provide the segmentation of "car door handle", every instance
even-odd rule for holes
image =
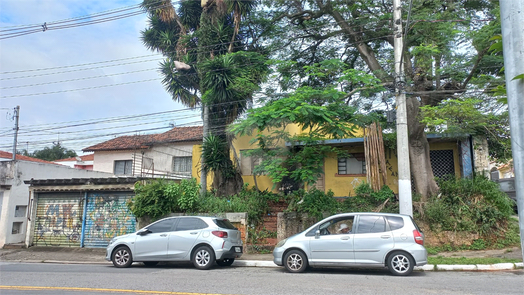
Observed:
[[[344,236],[339,239],[343,240],[348,240],[351,238],[348,236]]]
[[[382,235],[381,238],[384,239],[388,239],[392,236],[386,235]]]
[[[198,234],[198,232],[192,232],[189,234],[194,235]]]
[[[167,237],[167,234],[161,234],[160,237]]]

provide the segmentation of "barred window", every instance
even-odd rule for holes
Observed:
[[[365,159],[358,154],[359,155],[354,155],[354,157],[342,158],[338,158],[338,174],[340,175],[355,174],[365,174],[366,172]]]

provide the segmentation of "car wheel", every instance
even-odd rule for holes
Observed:
[[[287,270],[288,271],[294,273],[299,273],[305,271],[308,266],[307,258],[305,254],[301,251],[297,250],[293,250],[288,252],[285,256],[284,261],[284,265]]]
[[[209,247],[205,246],[200,246],[202,247],[197,248],[193,255],[192,261],[194,265],[197,269],[201,269],[205,270],[211,268],[215,260],[215,255],[213,251]]]
[[[112,261],[114,266],[118,268],[122,268],[129,267],[133,262],[132,256],[131,252],[128,247],[124,246],[119,246],[121,247],[116,248],[113,253],[112,256]]]
[[[406,276],[410,274],[413,270],[415,264],[414,260],[410,255],[405,252],[397,251],[392,253],[388,256],[387,265],[389,270],[393,275],[400,276]]]
[[[220,266],[231,266],[233,263],[235,259],[233,258],[226,258],[222,260],[217,260],[217,264]]]
[[[155,266],[160,262],[156,261],[145,261],[143,262],[145,266],[151,267]]]

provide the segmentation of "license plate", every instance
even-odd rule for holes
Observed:
[[[235,247],[235,252],[239,253],[242,252],[241,247]]]

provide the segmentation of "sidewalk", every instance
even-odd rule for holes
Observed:
[[[28,248],[8,249],[0,249],[0,262],[56,263],[87,264],[108,264],[112,263],[105,260],[105,248],[79,248],[57,247],[32,247]],[[484,271],[505,270],[522,269],[524,265],[521,261],[520,263],[504,263],[489,265],[427,265],[415,268],[416,270],[431,271],[451,271],[455,270],[468,271]],[[440,253],[434,256],[453,257],[493,257],[522,259],[522,253],[519,247],[514,248],[495,250],[450,252]],[[233,266],[252,267],[278,267],[273,262],[273,258],[272,254],[244,254],[242,257],[234,262]]]

